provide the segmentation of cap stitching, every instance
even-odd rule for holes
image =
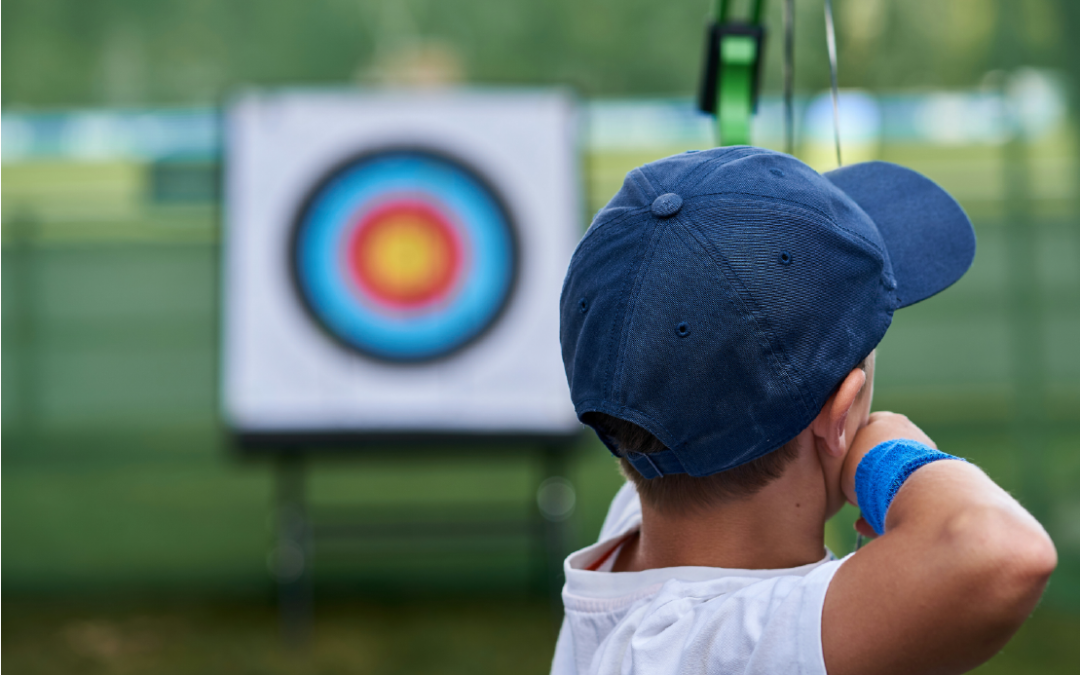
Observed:
[[[629,462],[631,459],[631,455],[637,455],[643,457],[648,464],[657,475],[658,477],[662,477],[665,475],[653,461],[649,456],[649,453],[643,453],[628,451],[626,454],[626,458]]]
[[[762,200],[773,200],[786,203],[818,214],[836,228],[864,242],[888,260],[888,251],[869,239],[857,232],[839,224],[830,216],[823,211],[805,203],[773,196],[769,196],[752,193],[733,191],[702,193],[694,195],[693,199],[698,199],[702,197],[712,197],[726,195],[739,195]],[[867,213],[852,200],[856,207],[870,222],[874,222]]]
[[[647,179],[654,182],[659,185],[661,190],[668,192],[674,192],[678,193],[678,187],[685,184],[694,176],[706,168],[727,159],[735,157],[751,156],[759,153],[747,152],[746,148],[724,148],[719,150],[716,155],[700,163],[688,174],[669,186],[665,185],[663,181],[647,176],[646,171],[651,165],[641,166],[638,170],[645,174]]]
[[[585,400],[574,409],[580,420],[581,415],[587,412],[600,412],[622,418],[641,426],[658,438],[669,450],[675,450],[675,445],[670,442],[674,437],[668,430],[665,425],[649,415],[637,409],[621,404],[614,404],[607,398],[599,400]]]
[[[735,281],[729,280],[741,301],[753,306],[753,310],[749,310],[753,321],[761,327],[765,336],[767,336],[770,353],[778,353],[782,355],[782,361],[775,362],[779,372],[797,393],[806,413],[812,413],[811,420],[819,411],[815,409],[813,398],[809,397],[801,383],[802,378],[794,375],[790,359],[776,335],[771,323],[754,295],[744,283],[738,273],[728,265],[726,257],[718,261],[713,254],[712,249],[706,242],[699,239],[698,234],[693,228],[687,227],[687,232],[696,239],[722,271],[730,275]],[[699,205],[697,209],[692,208],[687,210],[687,218],[705,207]],[[772,345],[777,345],[776,349],[772,351]]]
[[[615,378],[621,378],[624,374],[623,364],[625,356],[624,350],[631,325],[636,314],[638,296],[645,277],[653,261],[659,237],[666,221],[653,221],[652,230],[647,247],[643,254],[639,268],[628,298],[618,345],[618,350],[609,375],[609,397],[611,389],[615,387]],[[629,268],[625,277],[630,278]]]
[[[679,179],[676,187],[686,184],[696,177],[701,172],[724,160],[730,161],[741,158],[762,155],[766,153],[754,152],[755,148],[745,146],[743,147],[733,147],[723,152],[717,154],[717,156],[699,164],[689,173]]]
[[[691,198],[729,194],[734,194],[764,199],[772,199],[802,207],[819,214],[835,227],[846,232],[870,245],[880,254],[888,258],[887,249],[878,248],[877,244],[858,233],[838,224],[835,220],[823,211],[804,203],[779,197],[736,191],[724,191],[694,194]],[[771,153],[753,152],[756,148],[746,147],[732,147],[699,164],[689,173],[682,177],[669,188],[657,181],[663,189],[678,192],[678,187],[688,182],[701,172],[722,160],[740,159],[745,157],[760,156],[766,156]],[[874,222],[858,203],[832,182],[826,178],[829,184],[846,196],[851,202],[870,222]],[[634,170],[645,175],[647,165]]]
[[[647,173],[648,165],[644,165],[631,172],[632,174],[640,173],[645,179],[649,187],[657,192],[657,195],[670,191],[666,188],[665,188],[662,181],[650,177]],[[654,187],[654,182],[657,187]]]
[[[632,209],[612,219],[592,225],[578,244],[571,258],[560,295],[560,309],[565,302],[567,290],[571,284],[571,280],[578,267],[578,262],[584,254],[601,241],[592,234],[608,227],[613,226],[638,214],[642,213],[645,209]],[[610,396],[611,380],[611,370],[618,357],[616,353],[608,365],[603,393],[605,397]],[[608,337],[608,351],[609,355],[614,345],[614,336],[618,322],[617,318],[613,317],[611,330]],[[629,278],[629,272],[623,274],[624,282],[623,289]],[[633,263],[633,258],[627,264],[628,269]],[[620,291],[620,296],[625,294]]]
[[[710,247],[698,237],[692,228],[686,226],[681,217],[672,221],[678,223],[685,234],[691,237],[696,244],[708,255],[710,260],[717,266],[742,306],[743,318],[759,329],[755,331],[769,354],[773,355],[774,365],[783,378],[788,382],[789,396],[792,391],[796,394],[794,398],[801,404],[805,412],[809,412],[812,408],[803,389],[792,375],[790,371],[788,356],[776,338],[771,327],[765,319],[759,304],[743,283],[739,275],[729,268],[726,260],[717,260]],[[782,361],[776,359],[775,354],[782,354]]]
[[[616,347],[616,330],[611,330],[607,337],[609,354],[615,349],[613,356],[607,367],[605,380],[604,397],[609,398],[614,385],[614,374],[618,371],[622,358],[622,348],[627,318],[627,313],[632,312],[634,291],[637,281],[631,281],[631,271],[635,261],[635,257],[631,255],[624,268],[623,283],[619,296],[624,298],[626,294],[623,291],[627,285],[631,286],[630,298],[623,310],[621,317],[622,326],[619,332],[618,344]],[[650,251],[646,250],[642,257],[642,266],[647,258]],[[613,328],[618,327],[617,322]],[[640,268],[638,276],[640,278]]]
[[[629,210],[610,219],[599,222],[595,222],[585,233],[582,238],[578,243],[572,256],[568,269],[567,278],[571,270],[575,268],[579,254],[583,254],[599,243],[594,241],[597,231],[613,226],[636,215],[648,212],[650,207],[642,207]]]
[[[660,194],[654,182],[645,172],[642,166],[631,171],[628,175],[648,196],[650,203]],[[644,180],[639,180],[639,178]]]

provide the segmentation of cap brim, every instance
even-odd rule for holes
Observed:
[[[976,242],[971,222],[958,203],[944,190],[931,180],[912,170],[886,162],[874,161],[847,166],[824,174],[829,181],[849,196],[876,224],[886,245],[897,287],[899,307],[909,306],[940,292],[958,280],[969,268],[974,258]]]

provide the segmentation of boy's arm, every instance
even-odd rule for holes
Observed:
[[[931,462],[912,473],[895,496],[886,516],[884,535],[868,544],[840,567],[830,585],[823,609],[822,642],[828,675],[879,673],[963,673],[988,659],[1001,649],[1034,608],[1056,564],[1056,550],[1039,522],[973,464],[949,460]],[[856,437],[843,469],[842,488],[847,498],[855,504],[854,475],[860,459],[874,446],[889,439],[908,438],[930,444],[928,438],[901,414],[875,413]]]

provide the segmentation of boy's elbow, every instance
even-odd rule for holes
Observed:
[[[1032,607],[1039,599],[1057,565],[1057,552],[1050,538],[1042,528],[1017,538],[1011,550],[1004,554],[1003,564],[1009,581],[1019,596],[1031,596]]]
[[[1023,547],[1022,552],[1018,557],[1018,564],[1022,577],[1034,580],[1041,580],[1043,586],[1056,567],[1058,561],[1056,549],[1052,541],[1045,531],[1040,528]]]
[[[989,566],[996,571],[999,582],[1020,590],[1036,586],[1040,591],[1057,565],[1057,553],[1052,541],[1048,535],[1035,519],[1025,512],[1019,518],[1016,513],[995,511],[984,524],[984,532],[979,535],[986,543],[985,555]]]
[[[975,582],[986,604],[987,617],[995,616],[1007,622],[1015,620],[1017,626],[1027,618],[1037,603],[1057,563],[1057,552],[1051,539],[1035,519],[1025,512],[1019,513],[1012,509],[986,508],[977,513],[967,514],[951,527],[954,541],[960,548],[960,557],[966,560],[971,582]]]
[[[1057,563],[1056,550],[1048,535],[1040,528],[1012,534],[1011,545],[1003,543],[992,559],[996,569],[989,582],[988,605],[986,609],[987,636],[1003,645],[1030,616],[1038,604]]]

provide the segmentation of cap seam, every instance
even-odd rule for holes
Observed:
[[[644,167],[640,167],[631,171],[628,175],[648,196],[648,201],[653,201],[660,193],[657,188],[658,180],[654,185],[654,181],[645,172]]]
[[[623,324],[620,332],[618,348],[609,373],[609,389],[606,397],[611,397],[611,390],[617,388],[616,379],[624,377],[625,346],[630,327],[636,314],[638,296],[640,292],[643,280],[652,264],[658,239],[663,228],[663,224],[654,220],[647,247],[642,257],[642,261],[628,298],[625,312],[623,316]],[[627,278],[629,278],[629,270],[627,270]],[[621,379],[618,387],[621,388]]]
[[[614,385],[614,373],[618,371],[622,358],[623,335],[627,321],[627,313],[632,312],[633,302],[632,296],[624,308],[621,318],[622,325],[618,332],[619,338],[616,346],[616,330],[611,330],[607,338],[609,353],[615,348],[614,356],[609,363],[606,370],[604,394],[605,399],[610,398]],[[625,265],[623,277],[623,289],[631,282],[631,272],[634,260],[632,255]],[[624,293],[620,292],[619,296],[624,297]],[[631,285],[631,296],[634,289]],[[647,256],[647,251],[642,260]],[[636,280],[632,283],[636,284]]]
[[[570,262],[560,295],[560,307],[565,302],[567,290],[570,284],[570,280],[578,268],[578,263],[583,255],[602,242],[597,237],[595,233],[624,221],[646,211],[646,209],[639,208],[628,210],[616,217],[590,226],[572,254]],[[604,388],[602,392],[604,397],[609,397],[612,385],[611,380],[612,365],[618,358],[617,353],[607,367]],[[615,326],[618,320],[613,317],[612,322],[613,326],[607,339],[608,343],[609,353],[614,341]],[[624,280],[623,289],[629,276],[628,271],[623,274]],[[633,258],[626,265],[627,270],[633,265]]]
[[[649,176],[646,172],[648,165],[646,165],[633,170],[632,174],[640,173],[643,177],[651,190],[656,193],[653,197],[654,198],[660,194],[667,191],[663,184],[659,179],[655,179]]]
[[[758,302],[746,287],[737,273],[728,266],[726,260],[718,260],[707,244],[699,239],[696,233],[679,218],[676,222],[686,234],[692,238],[724,276],[742,307],[743,319],[751,322],[756,327],[761,329],[754,332],[763,343],[767,353],[771,354],[776,368],[788,384],[789,396],[793,390],[795,394],[794,398],[802,405],[804,412],[808,414],[814,406],[808,404],[806,392],[791,372],[789,357],[775,336],[771,325],[767,322]],[[782,360],[776,359],[776,354],[782,355]]]
[[[751,156],[758,153],[750,152],[745,151],[749,148],[745,147],[734,147],[726,149],[696,166],[689,174],[683,176],[670,186],[665,185],[665,183],[649,176],[645,172],[649,165],[646,165],[638,168],[650,182],[654,182],[663,190],[678,193],[678,188],[686,183],[696,175],[707,168],[724,160],[729,159],[737,155],[738,157]]]
[[[892,268],[892,262],[887,248],[879,248],[875,242],[845,227],[838,225],[821,211],[805,205],[799,202],[772,197],[763,197],[759,195],[748,195],[755,196],[760,200],[776,200],[784,203],[785,207],[797,211],[803,211],[807,215],[812,214],[819,215],[833,225],[840,233],[849,235],[856,240],[864,243],[880,255],[883,263],[881,277],[878,281],[895,302],[899,302],[894,281],[894,288],[889,288],[885,283],[886,272],[889,277],[895,278],[895,273]],[[696,214],[708,209],[709,205],[696,199],[690,201],[684,212]],[[712,193],[703,196],[713,196],[721,194],[750,194],[746,193],[729,192],[731,193]],[[867,215],[871,222],[875,221]]]
[[[746,146],[740,147],[733,147],[702,163],[695,167],[691,172],[680,178],[676,184],[672,186],[673,191],[692,180],[695,176],[723,160],[729,161],[736,158],[755,156],[760,153],[747,151],[753,149]]]
[[[600,230],[617,224],[636,215],[650,211],[647,207],[639,207],[625,212],[611,219],[596,223],[589,227],[575,249],[568,267],[568,273],[575,268],[578,259],[579,253],[587,252],[594,245],[593,241],[596,235],[594,233]]]
[[[873,241],[853,230],[839,224],[825,212],[804,203],[779,197],[736,191],[701,193],[690,198],[696,201],[703,197],[712,197],[724,195],[739,195],[753,198],[764,201],[777,201],[818,214],[836,228],[867,244],[884,257],[888,258],[887,248],[880,247]],[[847,197],[852,203],[870,222],[874,223],[873,219],[852,199]]]

